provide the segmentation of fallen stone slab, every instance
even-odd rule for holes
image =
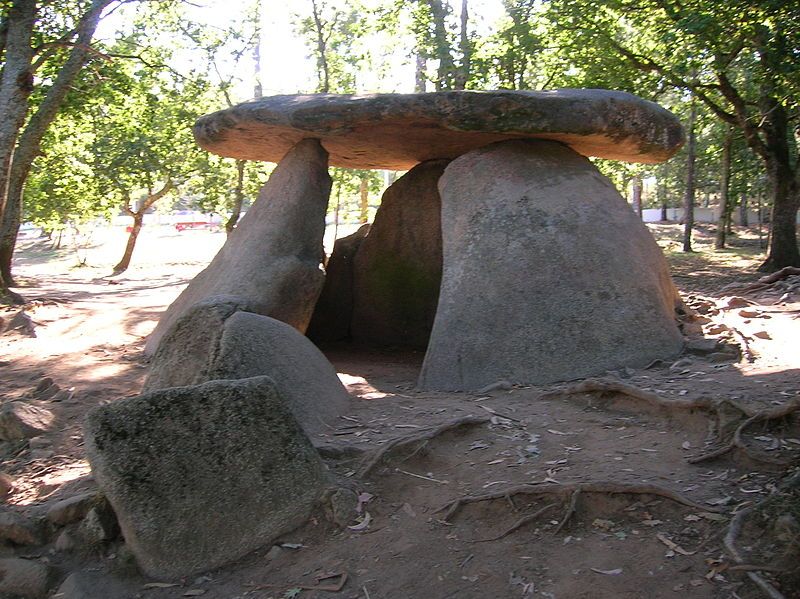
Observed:
[[[239,558],[305,523],[325,485],[324,466],[274,384],[267,376],[234,381],[212,381],[198,386],[163,389],[103,406],[90,411],[85,424],[86,450],[96,481],[114,509],[127,544],[145,575],[161,579],[177,579],[224,565]]]
[[[35,437],[47,432],[53,427],[56,418],[49,410],[22,402],[6,402],[0,409],[0,440],[7,441],[15,441]]]
[[[444,264],[441,290],[436,318],[419,380],[421,389],[449,391],[475,390],[502,379],[514,384],[542,384],[592,376],[627,367],[643,367],[656,359],[668,359],[681,353],[683,341],[674,316],[680,301],[665,260],[651,234],[613,186],[589,161],[560,143],[536,140],[506,141],[476,150],[451,162],[440,179]]]
[[[436,313],[442,269],[441,205],[437,184],[449,161],[439,160],[419,164],[392,184],[385,192],[369,233],[359,248],[354,261],[352,336],[354,341],[365,345],[409,347],[425,350]]]
[[[162,338],[180,316],[197,303],[209,297],[226,294],[241,298],[250,303],[256,312],[273,317],[305,332],[324,281],[322,268],[325,218],[331,185],[326,152],[315,139],[304,139],[290,149],[262,189],[257,200],[238,224],[207,268],[197,275],[161,317],[157,326],[147,339],[145,354],[154,354]]]
[[[167,388],[195,385],[212,380],[245,379],[260,376],[269,376],[299,423],[309,435],[336,425],[340,415],[348,412],[350,399],[331,364],[314,344],[292,327],[274,319],[247,311],[235,311],[220,319],[207,318],[209,314],[221,311],[209,301],[195,307],[188,312],[163,339],[161,345],[152,360],[152,367],[144,386],[144,392]]]
[[[329,153],[331,165],[354,168],[406,170],[421,162],[434,159],[451,159],[491,143],[510,139],[535,138],[555,140],[567,145],[580,154],[636,162],[659,162],[672,156],[684,142],[681,125],[671,113],[656,104],[624,92],[595,89],[560,89],[544,91],[455,91],[415,94],[337,95],[333,94],[289,95],[266,97],[201,117],[194,127],[195,138],[201,147],[219,155],[251,160],[279,161],[294,144],[305,138],[318,138]]]

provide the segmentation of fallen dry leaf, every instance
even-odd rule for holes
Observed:
[[[656,538],[664,544],[670,549],[676,553],[686,556],[690,556],[695,554],[697,552],[691,551],[691,552],[684,549],[661,533],[656,534]]]
[[[618,575],[622,573],[623,572],[622,568],[618,568],[610,570],[603,570],[595,568],[590,568],[590,570],[596,573],[606,575]]]

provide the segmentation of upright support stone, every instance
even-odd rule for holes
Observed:
[[[359,248],[355,258],[352,333],[353,340],[362,343],[385,346],[392,345],[424,349],[427,345],[436,312],[442,268],[442,246],[440,221],[441,205],[437,184],[448,163],[447,159],[421,163],[399,179],[385,191],[370,232]]]
[[[678,296],[669,276],[667,264],[652,236],[611,184],[590,162],[559,142],[522,140],[501,142],[468,153],[450,163],[440,181],[444,266],[438,311],[418,385],[424,390],[474,390],[503,378],[514,383],[539,384],[594,375],[625,366],[640,367],[657,358],[669,358],[681,351],[682,339],[673,317]]]
[[[149,355],[155,353],[162,337],[179,317],[200,300],[213,296],[227,294],[247,300],[258,313],[277,319],[304,333],[324,282],[324,274],[320,267],[323,257],[323,239],[325,228],[325,216],[332,182],[327,171],[328,155],[317,139],[303,139],[280,162],[255,202],[207,268],[197,275],[164,314],[146,343],[145,352]]]
[[[370,230],[370,224],[364,224],[355,232],[348,236],[336,240],[326,266],[325,283],[308,327],[307,336],[315,343],[344,341],[351,339],[351,325],[353,310],[354,276],[354,262],[357,252]]]

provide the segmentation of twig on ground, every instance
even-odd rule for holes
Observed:
[[[458,428],[483,424],[489,422],[489,418],[472,416],[470,415],[445,422],[438,426],[420,430],[410,434],[392,439],[385,443],[382,447],[365,459],[358,473],[359,478],[365,476],[390,453],[417,443],[424,443],[444,433]]]

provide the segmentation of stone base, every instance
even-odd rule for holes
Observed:
[[[613,186],[589,161],[558,142],[523,140],[493,144],[461,156],[448,166],[440,181],[444,267],[436,318],[419,381],[421,389],[449,391],[474,390],[502,379],[521,384],[541,384],[596,375],[625,366],[642,367],[653,360],[678,355],[683,341],[674,319],[674,310],[679,300],[665,260],[652,236]]]

